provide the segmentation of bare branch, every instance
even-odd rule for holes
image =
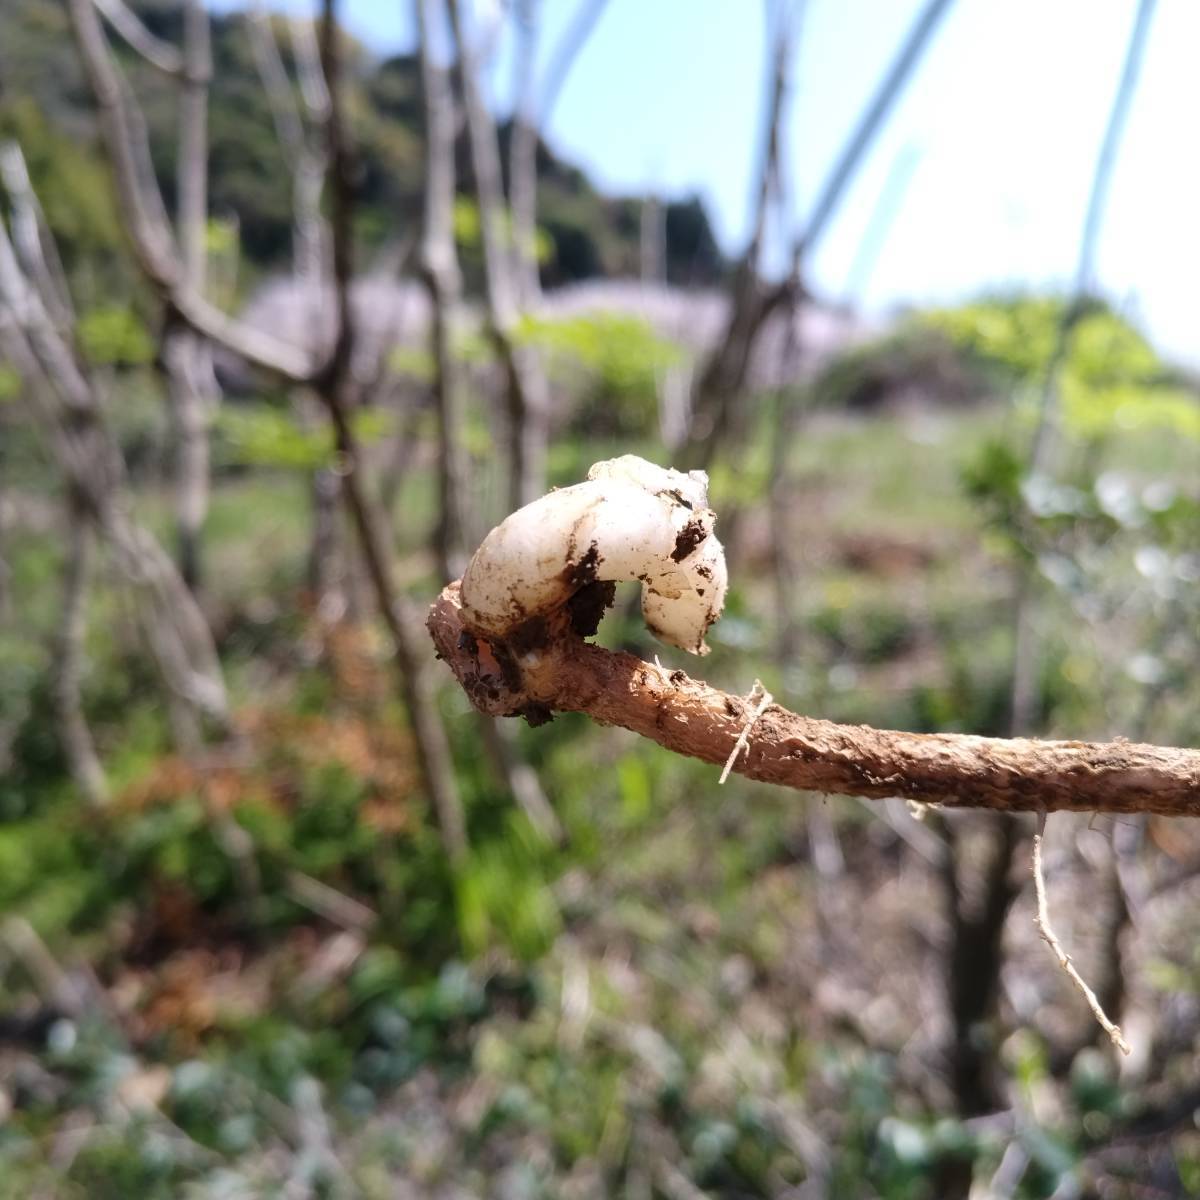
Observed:
[[[295,20],[289,23],[289,29],[302,97],[311,122],[318,127],[323,127],[332,117],[332,100],[330,90],[322,66],[321,51],[318,45],[314,23],[306,20]]]
[[[184,51],[185,59],[180,106],[177,182],[177,221],[186,285],[201,295],[205,291],[208,182],[208,95],[212,72],[210,19],[202,0],[184,0]]]
[[[1139,0],[1134,23],[1095,169],[1081,241],[1074,289],[1077,295],[1086,294],[1093,286],[1094,259],[1117,157],[1140,74],[1156,0]]]
[[[1058,396],[1062,373],[1070,354],[1075,331],[1091,286],[1095,253],[1117,153],[1136,86],[1154,9],[1154,0],[1139,0],[1122,70],[1095,168],[1080,245],[1073,293],[1061,312],[1042,383],[1037,420],[1025,470],[1032,476],[1047,472],[1053,454],[1058,417]],[[1012,733],[1026,733],[1035,720],[1038,703],[1039,633],[1035,621],[1035,580],[1028,565],[1018,565],[1013,609],[1014,631],[1013,670],[1010,708]]]
[[[272,26],[272,18],[260,0],[255,0],[247,14],[247,29],[258,72],[266,94],[278,140],[285,157],[294,170],[305,145],[305,130]]]
[[[352,154],[343,110],[344,100],[341,82],[342,58],[336,15],[336,0],[324,0],[320,32],[320,65],[328,100],[328,118],[325,123],[326,145],[326,186],[329,197],[333,276],[337,316],[335,344],[328,370],[328,382],[324,390],[330,394],[337,392],[349,381],[354,334],[350,289],[353,278],[353,220],[354,192]]]
[[[468,849],[464,816],[454,777],[453,763],[432,688],[419,651],[415,612],[392,580],[385,521],[361,479],[362,455],[349,421],[356,388],[351,361],[354,333],[349,291],[352,274],[352,238],[353,194],[346,132],[342,124],[341,65],[335,0],[324,0],[321,34],[321,57],[325,82],[331,100],[327,131],[334,270],[338,317],[337,343],[327,371],[319,378],[317,392],[330,417],[342,470],[342,494],[353,521],[375,598],[392,641],[393,659],[412,725],[418,759],[434,810],[448,859],[457,868],[464,863]]]
[[[40,295],[28,280],[35,273],[29,260],[22,265],[4,228],[0,222],[0,304],[6,305],[13,323],[26,343],[30,361],[51,380],[64,407],[71,412],[90,412],[95,406],[91,386],[64,336],[55,325]],[[20,208],[24,193],[9,193],[9,199],[16,208]],[[87,458],[86,454],[78,465],[82,468]],[[92,462],[93,471],[99,467],[99,462]],[[32,247],[22,246],[27,252]]]
[[[56,328],[43,301],[26,276],[4,228],[0,222],[0,332],[26,383],[23,394],[67,481],[79,498],[83,510],[111,551],[119,569],[143,601],[147,638],[171,696],[224,726],[229,718],[223,680],[208,625],[170,560],[150,533],[135,522],[125,486],[125,469],[118,446],[105,425],[94,385],[78,362],[64,334]],[[21,192],[8,196],[16,209],[24,202]]]
[[[64,970],[25,916],[7,916],[0,926],[0,941],[24,967],[46,1003],[75,1019],[81,1019],[89,1007],[89,999],[83,987]]]
[[[488,329],[505,370],[510,430],[510,502],[515,509],[541,495],[544,472],[549,401],[547,382],[537,355],[530,347],[518,345],[514,336],[518,313],[518,293],[504,241],[504,202],[499,151],[494,122],[485,104],[478,81],[476,52],[464,26],[459,0],[447,0],[459,58],[459,67],[484,252]]]
[[[734,403],[745,384],[751,356],[759,334],[768,317],[784,302],[799,291],[799,256],[785,284],[765,288],[761,274],[761,260],[770,202],[779,174],[783,124],[796,29],[796,15],[786,0],[776,7],[776,21],[768,23],[771,69],[751,236],[737,266],[731,288],[729,314],[725,330],[697,378],[693,406],[695,425],[683,456],[688,461],[707,467],[732,423]]]
[[[709,426],[698,430],[699,436],[685,457],[704,466],[712,460],[717,444],[729,424],[732,399],[744,384],[746,365],[763,323],[778,304],[802,293],[803,268],[838,207],[847,188],[948,8],[953,0],[928,0],[852,133],[823,186],[802,234],[796,239],[789,278],[760,298],[756,294],[757,266],[774,166],[778,160],[778,131],[784,64],[777,57],[772,113],[767,125],[767,143],[759,185],[759,201],[753,233],[739,269],[727,334],[709,362],[698,383],[696,412]],[[787,18],[782,17],[777,41],[782,48],[788,36]]]
[[[952,807],[992,809],[1005,812],[1056,811],[1150,812],[1176,816],[1200,816],[1200,751],[1115,742],[1097,744],[883,731],[804,717],[772,704],[757,719],[747,753],[733,768],[747,778],[809,791],[885,799],[893,795]],[[720,766],[729,758],[749,715],[745,701],[674,671],[585,642],[568,629],[551,633],[536,653],[509,659],[510,669],[499,666],[506,648],[489,645],[464,626],[458,584],[451,584],[432,607],[427,624],[439,654],[447,662],[477,708],[498,715],[528,714],[544,718],[552,711],[580,711],[603,724],[619,725],[678,753]]]
[[[318,90],[310,80],[302,88],[302,96],[307,98],[303,115],[298,106],[282,58],[269,15],[260,2],[249,11],[248,26],[258,71],[266,94],[280,144],[293,174],[294,269],[296,277],[310,286],[316,295],[327,273],[328,230],[320,207],[325,173],[325,123],[328,119],[327,93],[322,79]],[[303,64],[300,75],[305,81],[314,69],[320,76],[319,55],[314,45],[311,22],[291,22],[290,27],[296,61]],[[314,128],[306,129],[306,119]]]
[[[163,358],[166,368],[175,454],[174,500],[180,569],[186,584],[195,591],[200,586],[202,578],[202,532],[208,514],[210,487],[210,425],[220,402],[220,393],[214,373],[210,346],[189,329],[181,326],[168,332],[163,349]]]
[[[549,119],[577,57],[589,39],[609,0],[581,0],[570,25],[555,50],[548,67],[537,105],[537,121],[543,129]]]
[[[406,598],[396,589],[388,566],[390,558],[383,531],[385,525],[362,485],[358,468],[361,460],[343,403],[337,398],[324,397],[333,423],[337,448],[344,464],[343,493],[358,535],[368,573],[381,614],[392,641],[394,661],[412,726],[420,766],[432,801],[446,852],[451,863],[459,867],[465,861],[467,846],[465,823],[455,783],[453,761],[437,709],[436,698],[419,649],[416,615]]]
[[[802,235],[803,253],[808,257],[825,231],[845,192],[883,123],[920,59],[953,0],[927,0],[900,49],[860,118],[823,186],[809,216]]]
[[[893,158],[883,185],[876,198],[862,236],[859,240],[840,292],[848,305],[860,304],[864,302],[871,275],[876,266],[894,222],[902,207],[904,199],[922,155],[921,145],[908,141]]]
[[[72,25],[89,84],[97,105],[100,127],[113,172],[124,223],[142,272],[168,303],[195,330],[261,368],[293,382],[305,382],[316,372],[313,356],[234,320],[204,299],[189,283],[163,210],[161,195],[147,182],[142,164],[148,159],[144,126],[126,93],[96,11],[95,0],[68,0]]]
[[[355,933],[366,933],[378,922],[377,914],[366,905],[320,880],[296,870],[289,870],[285,879],[285,886],[288,896],[299,904],[346,930]]]
[[[1080,243],[1072,296],[1061,316],[1054,347],[1047,365],[1039,410],[1039,418],[1030,453],[1030,470],[1035,473],[1046,470],[1057,416],[1057,397],[1062,369],[1070,352],[1071,342],[1083,303],[1093,288],[1094,262],[1104,213],[1121,140],[1136,89],[1156,0],[1139,0],[1121,73],[1094,171]]]
[[[71,774],[86,802],[93,808],[102,808],[108,800],[108,786],[83,709],[81,687],[85,659],[86,611],[91,559],[91,533],[77,497],[72,490],[68,511],[67,560],[64,575],[63,606],[56,645],[56,661],[54,667],[54,692],[63,746]]]
[[[516,320],[516,303],[505,248],[504,224],[505,210],[500,156],[494,122],[484,100],[479,84],[476,50],[463,21],[460,0],[448,0],[450,15],[458,52],[461,81],[484,254],[489,318],[501,331],[508,331]]]
[[[11,224],[13,239],[33,282],[55,322],[63,329],[69,329],[74,323],[74,313],[64,271],[30,180],[24,157],[17,143],[9,142],[0,147],[0,180],[12,200]]]
[[[184,58],[176,48],[153,34],[123,0],[93,0],[96,6],[120,37],[151,66],[170,77],[179,77],[185,73]]]
[[[514,67],[516,88],[510,149],[509,190],[512,219],[512,233],[518,283],[523,300],[529,301],[538,294],[539,282],[536,252],[537,188],[537,146],[572,67],[604,11],[608,0],[582,0],[550,61],[545,81],[539,93],[536,84],[536,50],[540,0],[525,0],[515,8],[519,29]]]
[[[290,383],[306,384],[322,369],[316,355],[308,353],[233,318],[190,290],[175,285],[167,290],[168,298],[179,315],[199,333],[255,366]]]
[[[641,200],[639,227],[639,277],[644,284],[665,284],[667,276],[665,264],[665,209],[658,195],[649,193]]]
[[[522,300],[527,303],[537,296],[539,282],[536,255],[536,196],[537,192],[536,153],[538,141],[538,116],[535,105],[536,54],[539,8],[538,0],[523,0],[515,6],[516,44],[514,59],[514,79],[515,93],[509,151],[509,190],[516,283]]]
[[[169,381],[169,393],[176,443],[175,502],[179,561],[185,582],[194,590],[200,584],[202,531],[208,513],[210,480],[209,425],[220,403],[220,392],[213,369],[211,345],[183,326],[168,333],[164,353]],[[184,69],[181,80],[177,174],[177,230],[182,253],[182,275],[188,290],[202,297],[206,288],[208,206],[208,100],[212,72],[210,20],[202,0],[184,0]]]
[[[794,243],[789,299],[795,302],[803,297],[806,262],[825,232],[859,166],[953,0],[928,0],[852,132],[821,189],[807,225]],[[799,425],[800,409],[781,394],[778,404],[772,459],[772,519],[774,530],[776,578],[782,596],[795,572],[793,543],[787,532],[788,515],[786,495],[791,451]],[[786,605],[781,608],[781,647],[787,655],[794,649],[795,629]],[[799,339],[794,320],[789,326],[788,342]],[[711,460],[712,445],[703,447]]]
[[[434,367],[434,393],[438,416],[439,519],[435,533],[435,553],[445,581],[457,576],[465,564],[466,507],[465,503],[466,457],[460,436],[464,423],[461,391],[454,351],[454,325],[462,281],[453,238],[452,219],[455,190],[455,106],[449,75],[433,62],[430,34],[433,15],[430,0],[415,0],[425,125],[426,179],[420,266],[431,304],[431,350]],[[536,771],[522,759],[514,738],[493,718],[480,715],[482,743],[498,776],[503,780],[535,829],[549,841],[560,842],[564,833],[542,789]]]
[[[760,151],[761,157],[756,183],[756,201],[751,235],[739,266],[739,282],[742,288],[759,273],[771,197],[778,185],[782,154],[782,124],[791,77],[791,60],[794,53],[798,20],[797,13],[786,0],[767,6],[769,17],[771,9],[775,9],[775,27],[772,31],[769,19],[771,72],[763,144]]]
[[[160,197],[148,195],[142,183],[134,131],[122,81],[95,10],[95,0],[69,0],[71,16],[86,75],[98,106],[101,130],[113,168],[120,206],[141,266],[149,278],[158,286],[169,290],[178,284],[179,268]]]
[[[420,250],[420,272],[431,302],[430,347],[434,370],[433,389],[438,419],[438,458],[439,514],[435,536],[435,550],[444,581],[457,577],[466,563],[464,489],[466,474],[465,456],[461,440],[464,418],[454,351],[454,320],[460,297],[461,279],[453,237],[452,219],[455,192],[454,127],[454,102],[448,74],[433,63],[428,32],[432,23],[429,0],[416,0],[415,6],[419,36],[419,51],[425,131],[425,184],[423,228]]]

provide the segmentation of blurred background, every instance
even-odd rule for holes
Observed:
[[[322,0],[6,0],[0,11],[0,1198],[301,1198],[1168,1197],[1200,1194],[1200,947],[1194,931],[1200,840],[1187,822],[1057,816],[1048,825],[1047,880],[1058,934],[1134,1049],[1118,1056],[1035,932],[1028,825],[1018,819],[790,793],[744,782],[571,714],[537,729],[475,715],[421,628],[426,607],[486,532],[511,510],[622,452],[709,472],[733,589],[703,665],[651,640],[624,588],[598,637],[745,695],[758,678],[792,710],[882,727],[1196,744],[1200,656],[1200,334],[1195,327],[1200,161],[1190,150],[1200,9],[1186,0],[766,0]]]

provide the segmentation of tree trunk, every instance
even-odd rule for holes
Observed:
[[[439,511],[434,538],[434,551],[444,582],[458,576],[465,565],[465,455],[462,443],[464,412],[454,354],[454,322],[460,294],[460,274],[454,244],[452,222],[455,192],[455,137],[454,102],[449,76],[432,62],[428,30],[432,23],[427,0],[416,0],[420,65],[425,126],[425,189],[420,271],[430,302],[430,350],[433,367],[433,390],[438,420],[438,477]]]
[[[191,710],[197,730],[201,714],[225,731],[228,727],[228,710],[223,678],[208,624],[176,568],[149,531],[137,523],[127,489],[124,464],[118,445],[105,424],[93,381],[84,372],[30,279],[39,275],[36,265],[27,261],[24,270],[0,222],[0,300],[8,308],[0,307],[0,334],[26,385],[23,395],[65,479],[103,543],[111,550],[117,567],[141,599],[148,640],[173,704],[182,704]],[[10,172],[5,176],[14,210],[28,213],[33,202]],[[22,247],[26,261],[40,252],[35,243]]]
[[[209,347],[186,328],[178,328],[168,335],[164,356],[167,364],[169,401],[176,445],[174,495],[178,558],[181,576],[192,591],[198,591],[202,582],[202,535],[208,512],[210,495],[210,424],[219,401]]]
[[[971,1117],[1003,1107],[994,1068],[1000,1037],[990,1024],[995,1008],[1004,958],[1002,941],[1007,915],[1020,889],[1013,875],[1014,854],[1023,840],[1023,832],[1014,816],[989,815],[982,839],[986,845],[981,894],[970,910],[963,897],[964,836],[952,834],[948,823],[943,873],[946,915],[951,928],[951,947],[946,963],[946,979],[952,1030],[950,1049],[951,1080],[960,1116]]]
[[[108,800],[108,786],[83,709],[81,690],[85,658],[86,612],[91,560],[91,534],[79,501],[73,497],[68,507],[68,547],[64,578],[63,607],[56,647],[54,692],[63,747],[72,777],[87,803],[94,808],[102,808]]]
[[[488,329],[504,371],[509,424],[509,503],[514,510],[543,494],[550,394],[541,363],[534,349],[517,343],[518,291],[511,260],[504,244],[504,196],[496,129],[479,88],[475,53],[462,21],[459,0],[449,0],[449,10],[459,56],[459,68],[484,253]]]
[[[362,455],[350,425],[354,385],[350,362],[355,333],[348,289],[353,275],[352,248],[353,185],[349,146],[342,118],[341,58],[334,0],[324,0],[321,28],[321,60],[330,106],[327,128],[330,205],[337,329],[335,351],[316,391],[329,414],[341,463],[341,493],[355,530],[375,599],[392,642],[392,659],[408,711],[421,772],[432,803],[448,859],[458,869],[465,863],[468,848],[465,823],[449,745],[419,643],[415,613],[392,579],[385,520],[361,480]]]
[[[202,530],[208,513],[210,478],[209,423],[220,401],[209,348],[193,333],[183,328],[171,332],[165,351],[176,446],[175,504],[180,571],[189,587],[197,591],[202,580]],[[177,227],[185,285],[202,297],[206,286],[208,202],[208,94],[212,70],[208,14],[201,0],[185,0],[183,18],[183,65],[181,83],[177,185]]]

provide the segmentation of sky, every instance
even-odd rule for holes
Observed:
[[[993,289],[1067,286],[1073,276],[1092,174],[1133,22],[1137,0],[955,0],[809,263],[816,291],[882,314],[902,304],[951,302]],[[766,80],[764,5],[754,0],[609,0],[542,132],[555,152],[584,168],[602,191],[703,197],[724,250],[736,254],[746,239]],[[1193,67],[1200,36],[1198,0],[1158,0],[1100,237],[1096,276],[1100,289],[1174,357],[1200,364],[1195,280],[1200,277],[1200,166],[1192,115],[1200,111],[1200,73]],[[794,62],[785,138],[789,185],[796,228],[863,106],[924,0],[806,0]],[[355,34],[381,55],[412,48],[411,0],[342,0],[344,19]],[[542,70],[581,0],[543,0]],[[497,113],[508,112],[512,90],[512,46],[501,42],[488,83]],[[889,193],[895,202],[891,223],[873,225],[872,216]],[[310,13],[313,0],[277,0],[274,7]],[[237,7],[240,0],[214,0],[215,9]],[[480,16],[498,0],[476,0]]]

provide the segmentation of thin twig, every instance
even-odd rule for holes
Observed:
[[[29,921],[24,916],[9,916],[0,926],[0,942],[23,967],[46,1004],[61,1011],[74,1020],[80,1020],[88,1013],[89,998],[80,984],[62,967]]]
[[[177,48],[159,38],[149,30],[136,13],[122,0],[95,0],[95,5],[122,39],[150,65],[167,76],[178,78],[184,74],[185,66],[183,57]]]
[[[546,373],[535,348],[522,342],[517,335],[522,301],[504,235],[505,203],[496,127],[479,82],[480,55],[465,21],[460,0],[449,0],[449,15],[458,53],[459,75],[466,120],[475,196],[478,205],[483,253],[487,331],[501,362],[505,379],[509,424],[509,495],[511,508],[518,508],[542,495],[550,402]]]
[[[603,12],[609,0],[582,0],[551,58],[540,92],[535,78],[540,2],[527,2],[516,7],[517,49],[514,59],[516,85],[512,113],[513,124],[510,145],[509,195],[517,281],[523,303],[538,297],[539,277],[536,253],[537,189],[537,147],[543,131],[548,127],[553,107],[579,54]]]
[[[461,300],[461,279],[452,225],[455,191],[454,99],[448,72],[434,64],[429,38],[434,16],[428,0],[415,0],[423,112],[425,119],[425,194],[419,261],[421,278],[428,294],[430,307],[429,346],[433,369],[432,387],[438,420],[437,463],[439,503],[434,539],[435,556],[444,581],[459,575],[466,561],[464,493],[469,469],[462,434],[466,424],[462,392],[454,351],[456,312]]]
[[[53,685],[58,717],[59,732],[71,774],[83,797],[93,809],[103,809],[109,797],[108,784],[87,720],[82,698],[82,681],[86,665],[87,608],[92,558],[92,530],[88,527],[85,508],[76,488],[67,487],[68,528],[63,603],[56,640],[56,660]]]
[[[456,783],[452,755],[419,650],[415,614],[393,581],[385,520],[362,480],[362,454],[350,421],[358,390],[351,357],[356,337],[349,291],[353,277],[353,218],[355,201],[351,152],[342,87],[342,52],[335,0],[324,0],[321,24],[321,63],[330,100],[327,134],[327,165],[337,337],[328,369],[316,389],[333,426],[336,451],[343,466],[342,495],[356,531],[365,567],[381,614],[392,640],[393,658],[409,712],[418,758],[449,861],[458,869],[465,863],[468,850],[465,820]]]
[[[953,0],[928,0],[905,38],[895,59],[890,65],[840,154],[833,169],[825,180],[808,219],[803,234],[805,258],[811,258],[813,249],[838,209],[846,189],[854,177],[875,137],[922,56]]]
[[[757,703],[748,718],[725,764],[718,782],[723,786],[739,755],[749,750],[749,737],[754,724],[773,701],[773,696],[757,678],[747,699],[747,704]]]
[[[1096,253],[1109,192],[1119,150],[1138,80],[1156,0],[1139,0],[1122,68],[1095,167],[1081,237],[1074,281],[1070,301],[1064,305],[1044,377],[1038,421],[1030,451],[1030,473],[1039,475],[1048,469],[1052,455],[1058,406],[1058,394],[1062,370],[1069,357],[1075,333],[1085,300],[1092,293]]]
[[[377,915],[371,908],[354,898],[311,876],[296,870],[291,870],[286,874],[285,887],[288,897],[302,906],[347,931],[360,934],[368,931],[377,923]]]
[[[292,382],[310,383],[324,366],[307,348],[297,348],[268,333],[254,328],[218,309],[188,282],[175,239],[168,224],[162,196],[144,165],[149,159],[144,117],[120,74],[94,0],[66,0],[84,72],[95,101],[100,132],[111,167],[124,225],[143,276],[191,328],[256,366]]]
[[[754,349],[765,324],[782,300],[791,295],[800,278],[793,270],[783,285],[768,288],[762,276],[762,258],[771,200],[779,194],[784,129],[799,15],[787,5],[780,5],[775,22],[768,22],[768,50],[771,68],[756,189],[757,196],[751,233],[730,285],[728,318],[721,336],[696,379],[692,401],[694,426],[680,454],[689,465],[708,467],[721,444],[726,441],[737,414],[735,401],[744,389]]]
[[[1130,1055],[1131,1049],[1119,1027],[1111,1021],[1104,1011],[1095,993],[1082,977],[1051,927],[1042,858],[1042,847],[1046,822],[1046,814],[1043,810],[1038,817],[1038,829],[1033,839],[1032,865],[1037,901],[1035,924],[1041,937],[1050,947],[1060,966],[1084,998],[1097,1022],[1105,1031],[1114,1045],[1125,1055]]]
[[[119,570],[144,601],[148,640],[169,691],[224,728],[228,719],[226,696],[210,628],[172,563],[149,531],[134,520],[128,497],[125,467],[120,450],[105,423],[96,384],[82,367],[69,336],[56,327],[42,297],[31,281],[38,272],[33,264],[21,262],[0,221],[0,338],[28,384],[23,394],[68,483],[78,492],[83,508],[99,537],[111,550]],[[7,193],[15,213],[31,200],[20,189]]]

